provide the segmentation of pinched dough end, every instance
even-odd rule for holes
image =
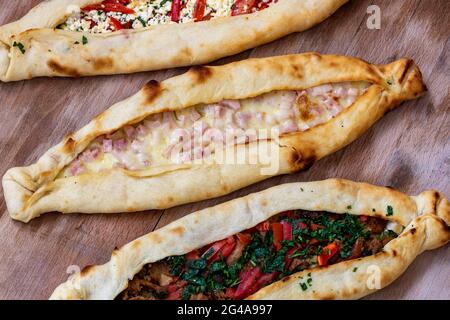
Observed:
[[[10,47],[4,43],[2,42],[0,42],[0,80],[2,80],[5,78],[10,62],[10,56],[9,58],[10,51]]]

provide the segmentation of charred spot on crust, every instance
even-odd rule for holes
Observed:
[[[404,79],[405,79],[406,75],[413,64],[413,60],[409,59],[407,59],[404,68],[401,75],[400,76],[398,80],[399,83],[403,83]]]
[[[80,271],[81,276],[85,276],[89,274],[92,270],[93,272],[93,270],[95,266],[91,265],[89,265],[85,267],[81,270],[81,273]]]
[[[182,235],[184,233],[185,229],[184,227],[180,226],[178,227],[176,227],[172,229],[170,229],[170,233],[171,232],[175,234]]]
[[[410,232],[413,236],[415,234],[417,230],[416,231],[416,227],[415,229],[414,227],[410,229]]]
[[[155,80],[151,80],[144,86],[143,91],[145,98],[145,104],[150,104],[161,94],[162,90],[161,85],[158,81]]]
[[[139,240],[135,240],[132,244],[132,248],[137,250],[141,245],[141,242]]]
[[[66,154],[71,154],[74,152],[75,148],[75,141],[72,137],[71,135],[68,135],[65,140],[65,142],[63,146],[63,152],[68,153]]]
[[[76,69],[72,67],[66,66],[64,66],[60,64],[56,61],[52,59],[50,59],[47,63],[48,67],[50,68],[54,71],[60,74],[67,75],[73,77],[79,77],[81,76],[80,72]]]
[[[205,66],[195,66],[191,68],[190,72],[194,75],[195,81],[198,84],[204,83],[207,80],[212,76],[212,72],[210,68]]]
[[[91,61],[93,62],[91,62],[95,70],[99,70],[110,69],[114,66],[114,61],[109,57],[103,57],[101,58],[96,58]]]
[[[396,250],[392,250],[392,253],[394,257],[397,256],[397,251]]]

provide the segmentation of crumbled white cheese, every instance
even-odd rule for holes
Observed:
[[[138,29],[153,25],[174,23],[171,19],[171,13],[172,1],[162,0],[133,0],[127,6],[135,11],[135,14],[125,14],[118,12],[106,12],[94,10],[87,12],[80,11],[80,8],[71,7],[70,15],[66,22],[59,26],[60,29],[82,32],[104,33],[116,31],[113,25],[110,21],[110,16],[121,22],[124,25],[131,23],[127,28]],[[204,16],[208,16],[212,19],[231,15],[233,5],[236,0],[207,0]],[[180,23],[194,22],[194,11],[196,0],[182,0],[183,5],[180,14]],[[271,0],[263,0],[268,3]]]

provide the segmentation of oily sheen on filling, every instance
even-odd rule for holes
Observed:
[[[306,269],[310,270],[345,261],[375,254],[380,251],[391,240],[397,237],[397,233],[391,230],[396,228],[385,220],[364,215],[358,216],[346,214],[339,215],[326,212],[310,212],[298,210],[281,213],[252,228],[183,255],[169,257],[155,263],[146,265],[129,281],[128,286],[116,299],[131,300],[157,300],[161,299],[174,300],[217,300],[233,300],[244,299],[264,287],[287,276]],[[298,290],[303,291],[312,290],[313,278],[310,272],[307,277],[299,281]]]
[[[177,111],[154,114],[137,124],[126,126],[117,131],[97,138],[73,161],[59,174],[60,178],[93,172],[99,172],[115,168],[121,168],[129,170],[141,170],[159,166],[188,163],[197,160],[206,159],[214,154],[217,149],[259,140],[263,132],[270,136],[271,130],[278,130],[280,135],[306,130],[331,119],[350,106],[366,91],[369,85],[366,81],[347,83],[327,84],[300,91],[275,91],[252,98],[240,100],[226,100],[215,104],[199,105]]]
[[[98,33],[106,33],[116,31],[123,29],[139,29],[153,25],[173,23],[182,23],[203,21],[213,19],[220,17],[248,14],[262,10],[279,1],[277,0],[106,0],[99,4],[89,5],[73,12],[64,23],[60,24],[58,28],[72,31]]]

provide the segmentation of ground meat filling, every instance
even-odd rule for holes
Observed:
[[[359,216],[347,214],[333,214],[325,212],[311,212],[296,210],[281,213],[255,227],[181,256],[172,256],[156,263],[145,265],[141,271],[129,282],[128,287],[116,298],[122,300],[156,300],[160,299],[175,300],[233,300],[244,299],[264,287],[287,276],[302,270],[330,265],[343,261],[376,254],[391,240],[397,237],[396,233],[386,228],[388,221],[363,215]],[[299,290],[307,290],[311,280],[299,284]]]

